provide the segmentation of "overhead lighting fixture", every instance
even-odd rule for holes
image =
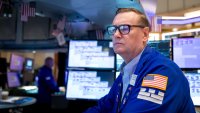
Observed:
[[[162,16],[162,21],[163,19],[166,20],[180,20],[183,19],[181,20],[188,19],[186,17],[182,17],[170,16]]]
[[[36,12],[35,15],[42,17],[45,17],[45,14],[44,13],[40,13]]]
[[[182,19],[183,20],[192,18],[196,17],[200,17],[200,10],[196,11],[190,12],[187,13],[184,13],[184,16],[179,16],[181,17],[175,16],[162,16],[162,19],[171,20],[171,19],[174,20],[181,20]]]
[[[174,32],[178,31],[178,28],[173,28],[172,32],[173,31]]]
[[[166,20],[162,20],[162,24],[171,24],[178,25],[189,24],[197,22],[200,22],[200,16],[199,17],[184,19],[179,19],[181,20],[176,19]]]
[[[3,17],[7,17],[7,14],[5,13],[4,12]]]
[[[11,18],[12,16],[12,14],[8,14],[8,17]]]
[[[189,12],[184,14],[185,15],[181,17],[167,16],[162,16],[162,24],[175,24],[180,25],[193,23],[198,22],[200,22],[200,10],[196,10],[198,11]]]
[[[35,52],[37,51],[32,51],[33,54],[37,53]]]
[[[186,17],[191,17],[189,18],[199,17],[200,15],[200,10],[198,10],[196,11],[188,12],[183,15]]]
[[[165,40],[166,36],[176,35],[179,34],[188,33],[195,32],[199,32],[200,30],[200,28],[195,28],[197,29],[192,29],[179,31],[173,32],[163,33],[162,36],[162,40]]]

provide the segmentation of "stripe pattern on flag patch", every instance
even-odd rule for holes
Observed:
[[[159,89],[161,90],[166,91],[167,81],[168,83],[168,77],[162,75],[156,74],[149,74],[143,78],[142,85],[144,87],[149,87]]]

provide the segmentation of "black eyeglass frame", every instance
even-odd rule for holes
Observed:
[[[118,25],[112,25],[107,27],[107,31],[109,35],[114,35],[115,34],[118,29],[119,31],[122,35],[125,35],[129,33],[132,26],[133,27],[145,28],[145,26],[141,25],[131,25],[127,24],[124,24],[120,25],[116,26]],[[128,32],[127,33],[123,33],[120,28],[121,27],[123,26],[128,26]],[[112,33],[109,32],[109,28],[112,27],[116,28],[114,29],[116,30]]]

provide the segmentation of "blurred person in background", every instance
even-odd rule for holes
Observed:
[[[51,95],[56,92],[59,92],[59,88],[56,81],[55,80],[52,73],[52,68],[54,64],[54,61],[52,57],[47,57],[44,62],[44,64],[39,70],[37,75],[37,79],[38,93],[37,102],[40,108],[39,109],[40,111],[49,112],[51,111]]]

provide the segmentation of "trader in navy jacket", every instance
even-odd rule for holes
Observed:
[[[183,74],[179,67],[173,62],[156,51],[146,45],[148,40],[150,30],[149,23],[141,7],[137,7],[140,5],[136,0],[135,2],[136,6],[131,8],[122,8],[118,9],[117,13],[113,21],[112,25],[107,27],[108,34],[112,36],[114,51],[118,54],[123,58],[125,62],[121,66],[121,71],[119,76],[114,83],[109,93],[98,101],[98,105],[97,105],[86,110],[85,113],[195,113],[195,109],[192,101],[190,95],[189,84],[186,78]]]
[[[37,100],[38,104],[44,106],[42,107],[47,107],[43,109],[50,109],[51,105],[51,95],[55,92],[59,92],[59,88],[53,76],[52,71],[52,67],[54,63],[53,62],[53,58],[49,57],[47,57],[44,62],[44,65],[40,68],[37,76],[38,78],[38,96]]]

